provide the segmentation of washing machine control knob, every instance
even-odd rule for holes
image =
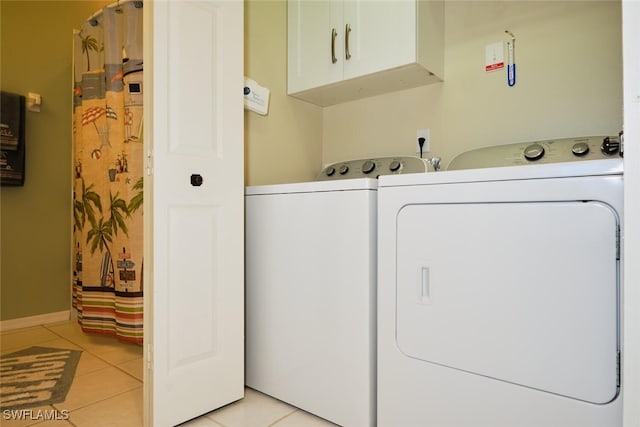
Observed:
[[[390,171],[394,172],[399,170],[401,166],[401,164],[398,160],[394,160],[390,163],[389,167]]]
[[[349,170],[349,169],[348,165],[344,164],[339,167],[339,172],[341,175],[345,175]]]
[[[329,177],[334,175],[336,170],[335,169],[332,165],[325,170],[325,172],[326,176],[330,176]]]
[[[528,146],[527,146],[524,151],[524,156],[527,160],[531,161],[535,161],[540,159],[544,156],[545,152],[545,150],[543,146],[539,144],[532,144]]]
[[[368,174],[372,172],[375,168],[375,166],[376,166],[374,162],[370,160],[368,160],[364,162],[362,168],[363,173]]]
[[[615,139],[612,139],[608,137],[605,137],[602,143],[601,147],[601,151],[606,155],[613,155],[619,152],[620,146],[620,142]]]
[[[579,143],[575,143],[572,147],[572,152],[575,156],[582,157],[589,153],[589,145],[585,142],[577,142]]]

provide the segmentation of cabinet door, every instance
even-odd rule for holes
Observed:
[[[288,5],[288,93],[294,93],[336,82],[342,80],[344,51],[344,29],[342,23],[342,0],[323,1],[307,0],[289,0]],[[336,62],[332,62],[332,32],[335,28],[336,34],[333,43]]]
[[[358,0],[358,1],[344,1],[344,24],[341,30],[344,34],[348,24],[351,30],[345,40],[345,49],[347,44],[352,58],[345,60],[344,73],[344,80],[416,62],[416,0],[382,1]]]

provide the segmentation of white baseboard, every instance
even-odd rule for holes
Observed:
[[[27,317],[0,321],[0,331],[3,332],[23,328],[64,321],[70,319],[70,311],[68,310]]]

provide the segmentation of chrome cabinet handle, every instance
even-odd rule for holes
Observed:
[[[337,59],[335,53],[335,41],[337,36],[337,32],[335,28],[332,28],[331,39],[331,59],[333,64],[337,63]]]
[[[349,38],[351,30],[350,24],[346,24],[345,31],[345,54],[346,60],[350,60],[351,56],[349,48]]]

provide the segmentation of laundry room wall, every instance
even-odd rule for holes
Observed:
[[[284,183],[313,180],[322,167],[322,108],[287,96],[287,2],[281,1],[247,0],[245,4],[245,75],[270,90],[271,96],[268,115],[262,116],[250,111],[245,111],[245,152],[246,156],[245,173],[247,185]]]
[[[618,1],[446,1],[445,6],[445,82],[328,107],[323,110],[323,162],[328,163],[353,158],[388,155],[415,155],[416,129],[431,128],[431,151],[427,156],[441,156],[445,165],[457,154],[477,147],[515,142],[585,135],[617,134],[622,125],[622,86],[621,5]],[[485,73],[485,45],[509,40],[504,30],[510,30],[516,37],[517,84],[508,88],[505,69]]]
[[[111,0],[93,1],[18,1],[2,0],[0,4],[1,86],[3,91],[25,95],[29,92],[39,93],[42,97],[41,112],[26,112],[26,174],[24,187],[1,187],[0,192],[0,244],[2,251],[0,266],[0,317],[1,321],[70,310],[71,222],[72,217],[71,156],[72,31],[97,10],[112,2]]]

